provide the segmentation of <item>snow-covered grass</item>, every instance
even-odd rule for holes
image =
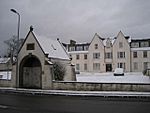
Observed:
[[[95,82],[99,83],[97,82],[102,83],[150,83],[150,77],[146,76],[145,76],[140,72],[135,72],[125,73],[125,75],[123,76],[114,76],[113,73],[109,72],[110,73],[91,73],[81,72],[81,73],[76,75],[78,83],[79,82]]]

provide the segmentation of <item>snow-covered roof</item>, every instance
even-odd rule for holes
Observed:
[[[143,50],[147,51],[145,50],[150,50],[150,47],[141,47],[139,48],[131,48],[131,51],[145,51]]]
[[[0,63],[7,63],[10,59],[11,58],[0,58]]]
[[[35,35],[40,45],[45,53],[46,55],[47,53],[49,58],[53,58],[64,59],[69,60],[69,57],[63,46],[59,41],[60,40],[54,40],[50,38],[44,37],[46,36]]]
[[[72,51],[67,53],[71,54],[85,54],[89,52],[87,51]]]
[[[113,45],[116,39],[117,38],[115,38],[109,37],[111,38],[107,38],[103,40],[103,45],[106,46],[107,41],[110,40],[110,43]]]
[[[150,38],[150,37],[146,37],[142,38],[141,37],[139,38],[134,38],[131,40],[149,40]]]

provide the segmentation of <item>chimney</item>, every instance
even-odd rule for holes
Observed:
[[[33,26],[31,24],[30,29],[31,33],[33,30]]]

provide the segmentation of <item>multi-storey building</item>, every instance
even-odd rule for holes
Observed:
[[[147,68],[150,68],[150,38],[146,38],[148,39],[132,39],[131,48],[131,61],[132,59],[131,66],[131,71],[142,71]]]
[[[124,68],[125,72],[136,71],[142,71],[147,68],[150,67],[150,39],[144,39],[140,40],[132,39],[128,36],[124,36],[122,32],[120,31],[116,37],[106,38],[102,38],[96,33],[90,43],[77,44],[75,41],[72,40],[71,39],[70,44],[64,44],[64,45],[70,55],[71,60],[72,58],[72,63],[76,66],[76,70],[78,71],[85,72],[109,72],[114,71],[114,69],[118,67],[120,68]]]

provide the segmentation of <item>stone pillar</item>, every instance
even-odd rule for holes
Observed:
[[[12,76],[11,74],[12,87],[16,87],[16,65],[12,65]]]
[[[74,65],[70,64],[66,66],[66,72],[64,77],[64,81],[76,81],[75,67]]]
[[[44,65],[44,72],[42,69],[42,89],[52,89],[52,84],[53,76],[52,65]]]

